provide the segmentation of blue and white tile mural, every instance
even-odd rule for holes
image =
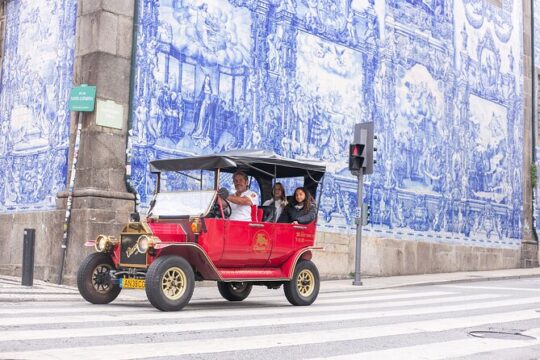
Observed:
[[[4,60],[1,71],[0,94],[0,211],[5,212],[37,210],[54,208],[56,194],[65,188],[67,169],[68,137],[70,114],[67,107],[67,101],[72,82],[75,38],[76,0],[15,0],[7,2],[7,22]]]
[[[355,180],[347,169],[347,151],[354,123],[374,120],[378,141],[376,172],[367,180],[365,201],[371,206],[371,221],[366,230],[374,236],[499,247],[519,247],[522,222],[522,109],[521,105],[522,3],[517,0],[503,0],[500,8],[488,1],[398,0],[144,0],[140,1],[133,117],[130,144],[133,183],[139,194],[143,211],[155,185],[148,171],[148,161],[159,158],[211,153],[240,148],[264,148],[288,157],[322,159],[330,168],[321,193],[319,226],[325,231],[354,232]],[[189,186],[176,177],[167,186]]]
[[[534,36],[535,59],[535,63],[536,67],[538,67],[540,63],[540,0],[534,0],[534,31],[535,29]],[[523,45],[527,47],[527,44]]]
[[[534,53],[535,67],[537,70],[540,65],[540,0],[534,0],[533,4],[534,10]],[[534,206],[534,222],[537,230],[540,226],[540,198],[538,195],[540,192],[540,184],[536,183],[538,184],[534,190],[535,199]],[[540,168],[540,150],[538,132],[536,135],[536,165],[537,169]],[[537,102],[534,111],[538,114],[539,107]],[[538,95],[539,84],[536,80],[536,91]],[[540,75],[538,71],[536,71],[536,79]],[[525,43],[524,46],[528,46]]]

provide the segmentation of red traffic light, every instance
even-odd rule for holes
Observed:
[[[363,144],[351,144],[350,147],[350,156],[359,157],[365,155],[361,153],[363,152],[365,145]]]

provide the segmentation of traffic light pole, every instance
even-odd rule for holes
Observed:
[[[357,204],[356,215],[355,219],[357,228],[356,229],[356,241],[355,264],[355,271],[354,280],[352,284],[356,286],[362,286],[361,275],[361,253],[362,231],[362,225],[363,221],[362,216],[363,192],[363,179],[364,169],[360,168],[357,173],[358,182],[357,197]]]

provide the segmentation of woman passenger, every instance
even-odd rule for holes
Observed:
[[[263,203],[263,206],[269,206],[274,205],[274,212],[271,221],[274,222],[278,219],[282,213],[284,209],[288,203],[286,198],[284,186],[280,182],[276,182],[273,188],[272,192],[273,198],[268,200]]]
[[[308,224],[312,222],[316,219],[317,215],[317,211],[314,200],[310,193],[303,187],[299,187],[295,190],[294,195],[295,203],[287,206],[280,217],[278,222],[283,222],[295,224]]]

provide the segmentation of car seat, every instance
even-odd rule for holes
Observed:
[[[267,206],[263,206],[258,209],[263,211],[262,220],[264,222],[273,222],[275,221],[274,216],[275,218],[275,206],[271,205]]]
[[[254,222],[260,222],[263,217],[263,209],[256,206],[257,205],[252,205],[251,208],[251,220]]]

